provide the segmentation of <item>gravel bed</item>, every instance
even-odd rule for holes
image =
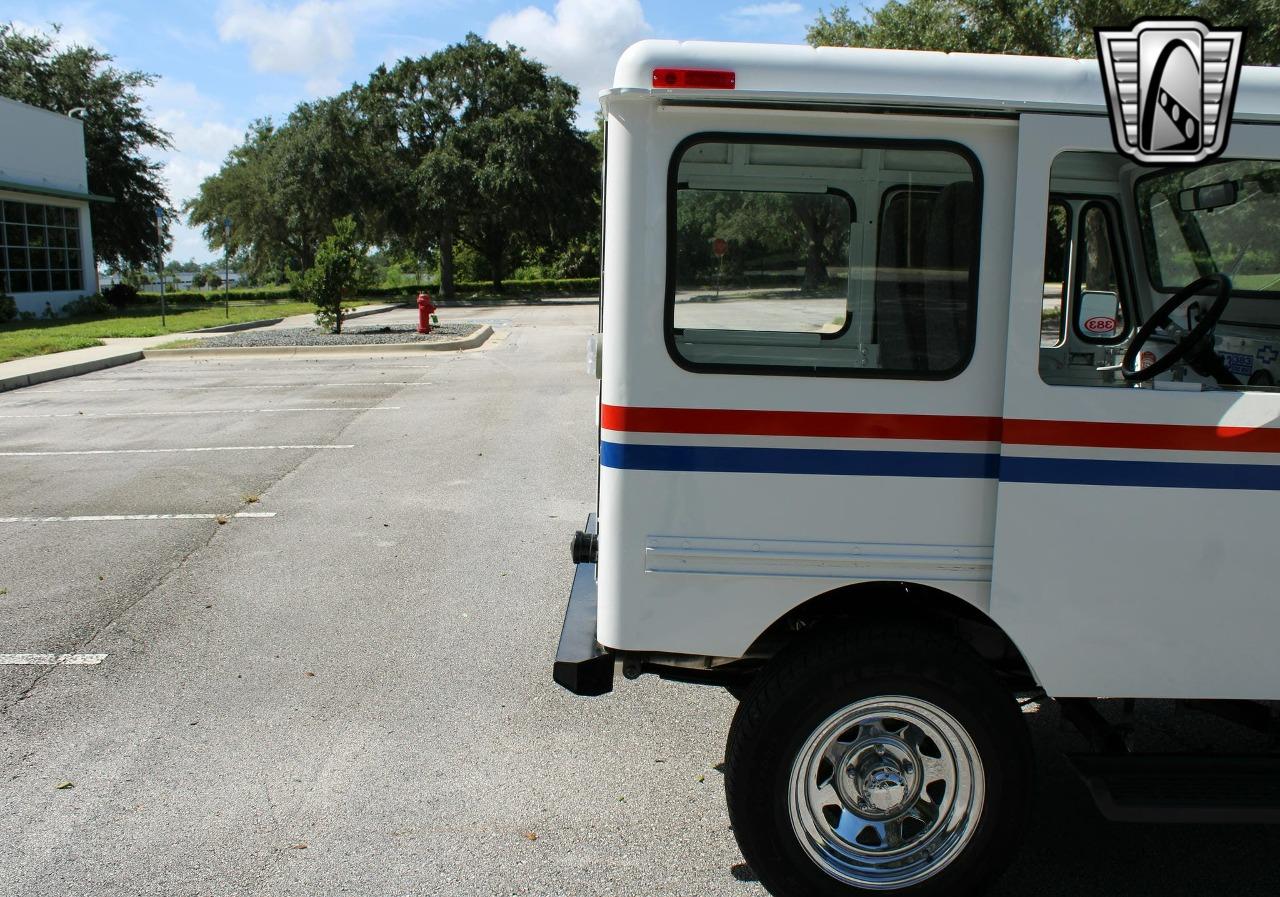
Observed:
[[[419,334],[413,325],[381,326],[344,326],[342,334],[335,334],[321,328],[309,327],[244,331],[222,335],[202,340],[199,346],[215,348],[318,346],[392,344],[434,342],[463,338],[472,334],[483,325],[471,322],[452,322],[433,326],[431,334]]]

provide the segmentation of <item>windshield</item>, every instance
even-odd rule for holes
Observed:
[[[1266,293],[1280,298],[1280,162],[1261,160],[1231,160],[1200,166],[1192,169],[1157,172],[1138,181],[1137,201],[1152,282],[1161,290],[1173,291],[1204,275],[1223,272],[1231,277],[1237,292]]]

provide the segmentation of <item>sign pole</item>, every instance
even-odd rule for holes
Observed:
[[[229,243],[232,223],[230,217],[224,219],[223,225],[224,243],[224,277],[223,281],[224,289],[224,306],[227,319],[229,319]]]
[[[155,210],[157,237],[157,270],[160,286],[160,297],[162,324],[162,328],[167,328],[167,321],[165,291],[163,264],[163,230],[164,210],[158,205]]]

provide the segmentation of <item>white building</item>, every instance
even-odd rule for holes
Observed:
[[[0,97],[0,291],[14,297],[20,311],[43,313],[48,305],[56,311],[69,301],[97,290],[89,207],[89,201],[113,201],[89,193],[82,121]]]

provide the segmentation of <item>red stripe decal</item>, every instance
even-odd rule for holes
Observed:
[[[720,435],[891,439],[996,442],[1017,445],[1267,453],[1280,452],[1280,428],[1265,428],[1040,420],[971,416],[634,407],[602,405],[602,428],[620,432]]]
[[[602,405],[601,425],[607,430],[652,433],[900,439],[905,440],[945,440],[999,442],[1001,421],[997,418],[955,416],[857,413],[627,407]]]
[[[1005,420],[1003,441],[1008,444],[1201,451],[1221,451],[1261,453],[1280,452],[1280,429],[1238,427],[1100,422],[1027,420]]]

